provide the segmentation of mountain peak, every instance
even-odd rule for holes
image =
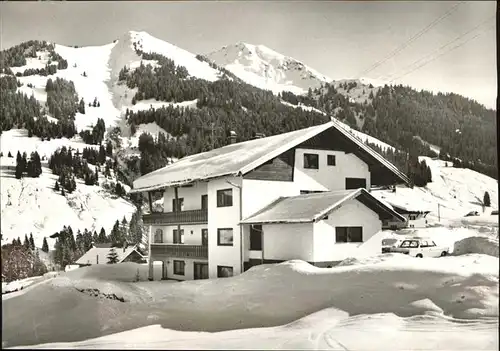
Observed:
[[[310,88],[318,88],[324,83],[332,81],[331,79],[308,66],[302,62],[291,57],[286,56],[267,47],[261,44],[256,45],[244,42],[238,42],[234,44],[225,46],[218,50],[208,54],[207,57],[218,65],[224,67],[243,80],[250,84],[260,88],[270,90],[276,93],[283,91],[290,91],[299,94],[303,94]]]

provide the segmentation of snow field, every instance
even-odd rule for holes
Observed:
[[[129,220],[135,210],[135,206],[122,198],[116,198],[105,191],[99,186],[86,186],[81,179],[77,179],[77,189],[72,193],[64,196],[53,190],[57,178],[47,166],[46,162],[42,162],[42,175],[38,178],[23,178],[19,180],[14,177],[15,154],[14,158],[0,157],[1,171],[0,175],[2,184],[0,191],[3,242],[12,243],[12,239],[33,233],[36,247],[42,247],[43,237],[47,237],[49,247],[53,247],[55,240],[48,237],[63,229],[63,225],[71,225],[74,234],[79,229],[100,230],[103,226],[108,234],[117,219],[121,221],[124,216]],[[100,184],[104,183],[104,176],[100,174]]]
[[[329,268],[318,268],[297,260],[274,265],[256,266],[243,274],[232,278],[181,282],[149,281],[132,282],[138,268],[142,275],[148,266],[128,263],[118,265],[85,267],[65,273],[15,298],[4,301],[4,329],[5,346],[34,345],[50,348],[88,347],[129,348],[139,347],[158,348],[196,348],[201,347],[343,349],[384,350],[400,350],[409,348],[463,350],[474,345],[473,349],[492,349],[498,345],[498,258],[479,254],[419,259],[401,255],[397,258]],[[13,317],[19,304],[28,302],[34,293],[44,302],[44,308],[57,312],[57,317],[49,321],[42,317],[40,307],[33,306],[22,317],[34,319],[40,334],[36,339],[32,326],[23,326],[22,321]],[[104,294],[114,294],[126,300],[121,302],[90,296],[77,290],[96,289]],[[71,309],[57,309],[60,301],[81,301]],[[65,343],[38,345],[56,341]],[[90,323],[95,327],[81,329]],[[71,320],[71,327],[62,323]]]

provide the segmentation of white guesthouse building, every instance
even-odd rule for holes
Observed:
[[[134,181],[132,192],[149,192],[150,213],[143,216],[144,223],[149,226],[149,253],[150,279],[153,279],[153,262],[161,262],[162,278],[182,280],[225,277],[239,274],[253,265],[295,259],[301,259],[318,266],[328,266],[345,258],[355,256],[372,236],[380,231],[384,220],[404,222],[404,218],[387,205],[370,194],[371,186],[409,184],[409,179],[393,165],[352,135],[334,120],[324,124],[283,134],[236,143],[217,149],[183,158],[172,164],[143,176]],[[153,213],[152,192],[163,192],[164,207],[161,213]],[[374,254],[380,252],[381,242],[376,245],[369,245]]]

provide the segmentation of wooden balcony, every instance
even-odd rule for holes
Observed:
[[[208,246],[196,245],[175,244],[157,243],[151,243],[151,252],[153,256],[159,255],[167,257],[186,258],[203,259],[208,259]]]
[[[165,225],[188,224],[204,224],[208,223],[208,213],[207,209],[201,209],[197,210],[193,210],[174,212],[166,212],[154,213],[143,215],[143,221],[145,225]]]

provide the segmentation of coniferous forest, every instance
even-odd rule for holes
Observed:
[[[197,109],[182,108],[171,106],[134,112],[126,111],[126,118],[133,134],[139,124],[154,122],[170,134],[155,141],[141,135],[141,174],[167,165],[172,157],[177,158],[226,145],[229,130],[235,131],[240,141],[251,139],[255,133],[263,132],[267,135],[273,135],[326,122],[330,118],[320,113],[282,105],[281,99],[294,105],[301,104],[322,110],[359,130],[391,145],[405,153],[437,157],[428,144],[441,146],[441,154],[445,158],[462,160],[462,165],[497,178],[495,112],[474,101],[455,94],[434,94],[401,86],[385,86],[370,94],[371,103],[355,103],[328,84],[301,97],[287,91],[277,96],[234,79],[222,79],[212,82],[187,76],[186,71],[164,56],[157,54],[145,54],[138,50],[144,59],[157,60],[161,66],[142,65],[134,71],[124,68],[118,77],[130,88],[138,88],[132,102],[150,99],[173,102],[190,101],[196,100]],[[401,168],[408,170],[410,157],[405,156]],[[345,83],[346,91],[356,86],[356,82]],[[356,117],[364,122],[359,127]]]

